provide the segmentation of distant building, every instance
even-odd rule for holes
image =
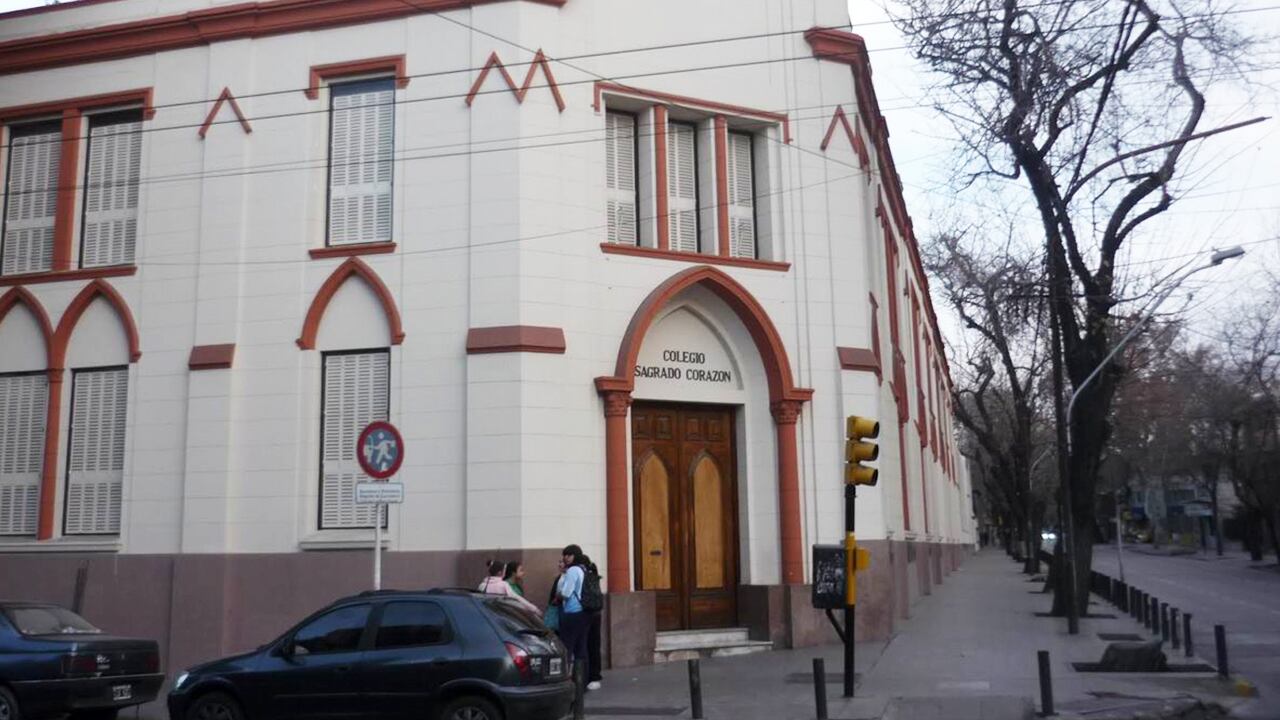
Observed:
[[[544,602],[562,545],[581,542],[605,575],[609,601],[613,663],[651,662],[656,631],[736,626],[783,646],[834,638],[808,602],[809,546],[842,540],[843,417],[864,414],[883,421],[880,485],[858,492],[858,538],[874,557],[860,584],[859,637],[884,637],[975,540],[968,475],[954,447],[947,364],[861,37],[823,28],[848,24],[844,1],[428,0],[84,0],[0,16],[0,115],[5,206],[0,278],[0,578],[5,595],[70,602],[83,567],[85,612],[109,629],[160,637],[170,668],[260,643],[334,597],[369,587],[374,507],[355,503],[357,433],[373,419],[389,419],[404,433],[406,498],[386,518],[386,586],[475,585],[488,558],[523,558],[533,600]]]

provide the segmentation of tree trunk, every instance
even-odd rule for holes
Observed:
[[[1211,501],[1212,523],[1215,539],[1216,547],[1216,552],[1219,557],[1224,556],[1223,536],[1221,520],[1219,514],[1219,510],[1217,486],[1215,484],[1212,489],[1211,496]]]

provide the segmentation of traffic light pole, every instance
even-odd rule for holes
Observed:
[[[846,573],[846,600],[844,614],[843,697],[854,698],[854,686],[855,678],[854,625],[856,597],[854,593],[857,564],[855,538],[855,513],[856,485],[852,483],[845,483]]]

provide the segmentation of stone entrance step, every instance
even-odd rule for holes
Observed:
[[[700,658],[723,657],[769,651],[774,648],[770,641],[751,641],[747,628],[724,628],[718,629],[672,631],[657,633],[654,656],[654,664]]]

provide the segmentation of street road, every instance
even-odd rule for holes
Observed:
[[[1179,556],[1156,555],[1148,546],[1125,547],[1123,554],[1124,577],[1131,585],[1147,592],[1173,607],[1192,613],[1195,654],[1212,662],[1215,656],[1213,626],[1220,623],[1226,627],[1229,666],[1233,674],[1241,675],[1258,685],[1260,698],[1239,711],[1242,718],[1280,718],[1280,573],[1273,558],[1268,557],[1265,566],[1249,561],[1248,556],[1239,552],[1230,552],[1220,559],[1213,552]],[[1115,546],[1094,547],[1094,570],[1119,578]]]

